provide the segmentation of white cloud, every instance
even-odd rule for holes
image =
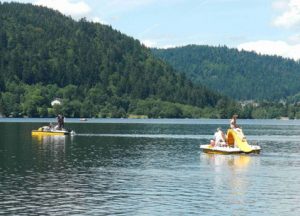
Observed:
[[[151,48],[157,47],[157,42],[153,40],[145,39],[147,40],[142,40],[141,43],[146,46],[146,47]]]
[[[289,43],[293,44],[297,44],[300,43],[300,34],[295,34],[288,37],[288,39]]]
[[[93,22],[96,23],[105,24],[103,25],[108,25],[108,22],[107,22],[102,19],[98,17],[94,17],[90,20]]]
[[[170,44],[164,45],[160,45],[159,42],[158,42],[154,40],[146,39],[148,40],[142,40],[141,43],[145,46],[149,48],[158,48],[163,49],[174,48],[178,46]]]
[[[287,10],[288,8],[288,6],[289,0],[288,1],[286,0],[277,0],[272,3],[272,7],[277,10]]]
[[[238,46],[238,50],[253,51],[260,54],[281,56],[286,58],[290,58],[296,60],[300,60],[300,35],[296,31],[295,34],[283,40],[271,41],[273,40],[261,40],[243,43]],[[274,19],[272,24],[277,27],[282,27],[291,30],[293,27],[293,30],[297,30],[300,25],[300,0],[273,0],[272,7],[279,15]]]
[[[161,39],[154,40],[156,39],[144,39],[146,40],[141,40],[141,43],[145,46],[149,48],[154,48],[165,49],[178,47],[183,46],[185,46],[181,44],[180,45],[170,44],[165,44],[161,41],[159,40]],[[187,44],[184,45],[188,45],[189,44]]]
[[[298,25],[299,23],[300,25],[300,0],[286,0],[285,2],[283,1],[277,1],[273,3],[273,8],[280,9],[284,10],[283,11],[283,13],[274,20],[273,23],[275,26],[280,27],[290,28]]]
[[[261,41],[249,42],[238,45],[238,50],[253,51],[260,54],[272,55],[276,55],[281,56],[286,58],[290,58],[295,60],[299,60],[300,58],[300,44],[291,45],[283,41],[277,41],[259,40]]]
[[[35,5],[39,5],[48,7],[59,11],[63,13],[63,14],[70,15],[75,18],[80,18],[84,16],[89,14],[91,11],[91,9],[88,4],[87,5],[84,1],[64,0],[38,0],[34,2]]]

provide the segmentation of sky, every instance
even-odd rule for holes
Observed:
[[[277,55],[298,60],[300,59],[300,0],[13,0],[16,2],[30,3],[44,6],[55,9],[77,20],[85,16],[87,20],[113,26],[111,27],[139,40],[145,45],[149,47],[167,48],[187,45],[190,44],[220,46],[225,46],[241,50],[254,51],[261,54]]]

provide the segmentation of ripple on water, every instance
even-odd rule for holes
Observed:
[[[35,125],[28,124],[7,126],[0,143],[0,214],[9,215],[46,215],[118,215],[221,215],[299,215],[300,185],[300,176],[299,172],[300,160],[299,125],[266,125],[248,124],[243,127],[250,142],[256,142],[264,148],[260,155],[208,155],[200,152],[199,145],[208,142],[218,124],[212,121],[208,124],[160,124],[77,124],[73,125],[79,136],[63,139],[34,139],[26,135]],[[25,132],[20,137],[9,135],[16,127]]]

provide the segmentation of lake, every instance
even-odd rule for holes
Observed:
[[[66,119],[65,126],[76,131],[76,136],[56,137],[31,137],[31,131],[56,119],[2,119],[0,121],[1,138],[0,143],[0,214],[25,215],[221,215],[300,215],[300,121],[266,120],[238,120],[238,124],[241,125],[250,143],[256,143],[262,147],[261,155],[209,155],[201,152],[199,146],[208,143],[217,127],[222,127],[224,132],[228,127],[229,120],[185,119],[180,120],[172,119],[143,120],[123,119],[90,119],[86,122],[81,122],[77,119]]]

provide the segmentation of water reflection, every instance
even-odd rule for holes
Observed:
[[[38,171],[49,171],[54,170],[58,171],[64,169],[65,169],[66,165],[67,151],[66,149],[70,140],[70,138],[66,136],[32,136],[32,141],[34,161],[34,169]]]
[[[220,168],[231,168],[233,169],[238,168],[242,168],[247,169],[247,168],[251,162],[252,158],[252,156],[246,155],[230,155],[210,154],[201,154],[200,160],[216,168],[217,169],[216,171]]]
[[[47,157],[48,158],[53,158],[53,159],[58,157],[63,158],[66,152],[66,141],[67,137],[65,136],[45,136],[39,135],[37,136],[32,136],[33,142],[34,143],[36,143],[36,152],[37,156],[43,160]]]
[[[66,136],[56,135],[52,136],[36,135],[31,137],[33,138],[33,139],[37,141],[37,143],[44,145],[47,145],[52,144],[56,145],[60,144],[61,145],[65,145],[66,141]]]
[[[254,173],[260,163],[260,157],[251,155],[228,155],[206,154],[201,154],[200,159],[201,162],[210,167],[210,172],[212,175],[212,181],[210,186],[215,194],[219,194],[222,198],[220,202],[224,204],[229,204],[231,207],[230,212],[236,215],[240,215],[246,213],[244,211],[245,207],[250,201],[247,197],[249,193],[255,185],[253,185],[252,178],[253,171]]]

